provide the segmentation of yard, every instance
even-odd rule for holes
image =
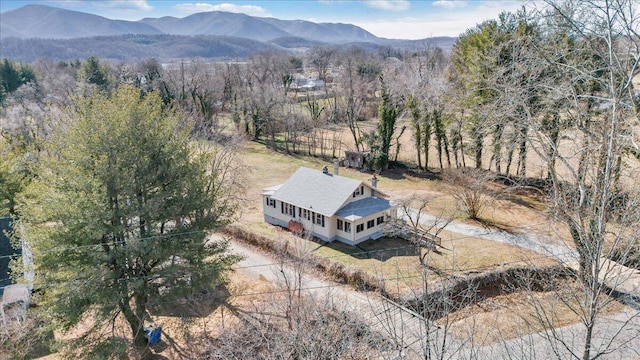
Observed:
[[[496,193],[503,193],[482,216],[482,222],[469,221],[458,211],[452,194],[456,187],[441,180],[437,173],[426,173],[407,168],[384,171],[378,178],[378,188],[394,199],[423,197],[429,201],[428,214],[452,216],[458,221],[477,226],[489,226],[512,233],[538,236],[553,244],[563,243],[571,247],[566,229],[561,225],[550,220],[544,213],[544,205],[535,194],[522,190],[511,192],[503,184],[492,184]],[[548,308],[558,326],[579,322],[579,316],[569,308],[576,304],[562,304],[553,291],[533,293],[520,292],[505,294],[495,294],[454,314],[447,320],[453,323],[452,331],[459,336],[466,336],[472,323],[485,330],[486,337],[476,339],[478,343],[485,344],[539,330],[539,326],[528,326],[536,322],[536,307]],[[384,279],[385,290],[393,296],[404,297],[418,294],[422,286],[423,270],[420,266],[417,254],[406,241],[395,238],[383,238],[364,242],[354,247],[335,242],[326,244],[311,242],[305,246],[315,255],[341,264],[355,271],[362,271],[378,279]],[[426,272],[427,278],[432,280],[518,266],[543,267],[557,265],[556,260],[519,247],[445,231],[440,232],[443,247],[427,256],[430,270]],[[270,150],[261,144],[247,142],[240,153],[241,159],[250,171],[247,175],[248,184],[247,203],[237,224],[248,231],[271,238],[282,237],[283,230],[263,223],[260,192],[262,188],[282,183],[300,166],[320,169],[326,165],[333,169],[330,159],[291,155]],[[340,175],[368,182],[372,174],[340,167]],[[605,313],[615,313],[624,309],[623,305],[613,302],[605,309]]]

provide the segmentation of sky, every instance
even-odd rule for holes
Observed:
[[[0,0],[0,13],[19,8],[28,4],[40,4],[95,14],[112,19],[136,21],[146,17],[156,17],[171,16],[181,18],[194,13],[213,11],[227,11],[262,17],[272,17],[285,20],[301,19],[316,22],[349,23],[359,26],[377,36],[395,39],[419,39],[437,36],[457,36],[485,20],[497,18],[500,12],[507,11],[516,12],[524,3],[520,0],[500,0],[494,1],[470,0],[292,0],[217,1],[197,0],[4,0]]]

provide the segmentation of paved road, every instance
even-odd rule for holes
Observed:
[[[466,349],[463,357],[478,359],[581,359],[583,346],[586,333],[585,328],[581,323],[551,330],[550,331],[535,333],[475,349],[471,352]],[[640,313],[636,310],[629,310],[609,316],[600,317],[597,321],[593,334],[590,359],[601,353],[600,359],[618,359],[623,360],[640,359]]]
[[[397,305],[383,299],[376,293],[367,293],[354,290],[351,286],[315,277],[308,273],[303,278],[303,286],[305,295],[314,297],[318,299],[330,299],[335,304],[343,304],[345,309],[357,313],[375,330],[392,339],[396,340],[398,350],[397,354],[390,354],[390,359],[394,356],[408,358],[425,358],[421,354],[425,345],[424,341],[426,337],[427,323],[416,314]],[[263,277],[275,284],[283,284],[285,275],[294,280],[296,272],[291,266],[279,264],[274,258],[235,240],[231,240],[229,245],[232,252],[244,255],[244,260],[238,263],[237,267]],[[440,342],[445,338],[435,325],[430,325],[431,334],[430,338],[432,342]],[[454,342],[449,336],[446,341]]]

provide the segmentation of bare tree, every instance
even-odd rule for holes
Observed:
[[[336,50],[332,46],[326,45],[317,45],[312,47],[309,51],[307,55],[309,63],[315,68],[318,73],[318,78],[326,82],[326,74]]]
[[[454,338],[451,333],[454,322],[453,313],[471,304],[477,291],[477,284],[454,276],[450,271],[433,266],[433,256],[438,256],[443,251],[449,252],[454,250],[441,248],[439,236],[444,228],[452,221],[452,217],[441,214],[436,216],[430,215],[426,211],[433,212],[431,199],[424,197],[416,197],[400,201],[402,217],[406,224],[405,228],[394,231],[395,235],[402,235],[414,249],[419,262],[415,263],[417,274],[409,282],[404,276],[403,271],[399,271],[397,278],[386,281],[379,316],[383,328],[395,343],[398,358],[444,359],[473,357],[475,345],[475,328],[471,328],[464,338]],[[400,294],[395,297],[389,296],[390,293]],[[451,269],[455,268],[455,264],[451,264]]]
[[[347,358],[362,359],[383,357],[388,351],[389,343],[373,331],[366,322],[355,313],[348,310],[346,302],[340,301],[330,293],[323,295],[306,289],[311,278],[310,273],[311,240],[289,234],[278,240],[278,263],[277,270],[280,280],[279,291],[274,291],[253,308],[236,311],[242,323],[235,327],[225,329],[220,336],[213,340],[205,354],[207,358],[220,359],[236,358],[293,359],[342,359]]]
[[[582,328],[578,336],[557,330],[543,312],[540,318],[548,330],[547,337],[555,351],[564,351],[572,358],[585,360],[597,358],[615,351],[616,338],[623,337],[629,325],[629,321],[623,321],[603,335],[598,332],[598,324],[603,321],[604,312],[613,295],[626,291],[630,274],[621,264],[610,261],[614,250],[626,258],[640,233],[637,225],[640,220],[637,183],[621,184],[620,178],[636,178],[637,160],[628,157],[628,149],[638,149],[637,132],[632,131],[638,124],[637,102],[632,80],[637,74],[640,49],[638,38],[640,19],[633,1],[548,1],[536,9],[537,20],[546,35],[533,49],[517,61],[539,67],[537,81],[533,84],[546,107],[547,116],[522,116],[534,136],[537,154],[548,162],[548,179],[550,186],[551,213],[567,227],[576,256],[579,288],[560,297],[579,317]],[[640,314],[634,309],[632,319]],[[566,123],[559,128],[559,121]],[[563,107],[553,108],[561,103]]]
[[[484,211],[492,205],[496,197],[489,189],[487,183],[493,180],[494,176],[490,172],[478,169],[459,169],[457,170],[451,170],[446,173],[445,179],[452,185],[450,193],[457,202],[459,209],[467,215],[471,220],[481,220],[481,216]]]

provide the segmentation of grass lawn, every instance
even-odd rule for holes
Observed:
[[[395,295],[408,295],[418,292],[422,287],[422,270],[417,253],[405,240],[396,238],[383,238],[364,242],[355,247],[335,242],[316,247],[313,251],[315,255],[330,259],[364,271],[384,280],[386,290]],[[514,246],[471,237],[462,237],[458,234],[442,231],[442,244],[445,249],[429,253],[427,262],[432,267],[432,271],[427,271],[427,279],[435,281],[444,276],[454,275],[459,276],[473,272],[480,272],[502,266],[531,265],[541,266],[554,265],[555,261],[531,251]]]
[[[420,286],[421,280],[418,255],[408,248],[408,243],[400,239],[383,238],[373,241],[368,241],[353,247],[336,242],[322,246],[314,243],[309,246],[315,254],[363,270],[372,275],[385,279],[390,288],[402,292]],[[273,151],[258,143],[246,142],[239,154],[247,169],[247,198],[237,222],[252,232],[272,238],[281,236],[276,227],[263,223],[261,189],[282,183],[301,166],[318,169],[326,165],[333,169],[329,160],[281,153]],[[456,275],[486,270],[502,265],[535,263],[548,266],[554,262],[533,252],[509,245],[444,231],[441,233],[443,250],[430,254],[428,263],[439,272]],[[433,177],[395,170],[379,176],[378,188],[389,194],[392,199],[420,196],[430,199],[428,212],[435,214],[452,214],[457,211],[454,199],[450,196],[451,186]],[[519,223],[535,224],[547,222],[538,210],[522,201],[499,200],[488,215],[489,219],[500,219],[500,224],[511,229]],[[368,182],[372,174],[340,167],[340,175]],[[430,279],[439,277],[434,273],[430,273]]]

